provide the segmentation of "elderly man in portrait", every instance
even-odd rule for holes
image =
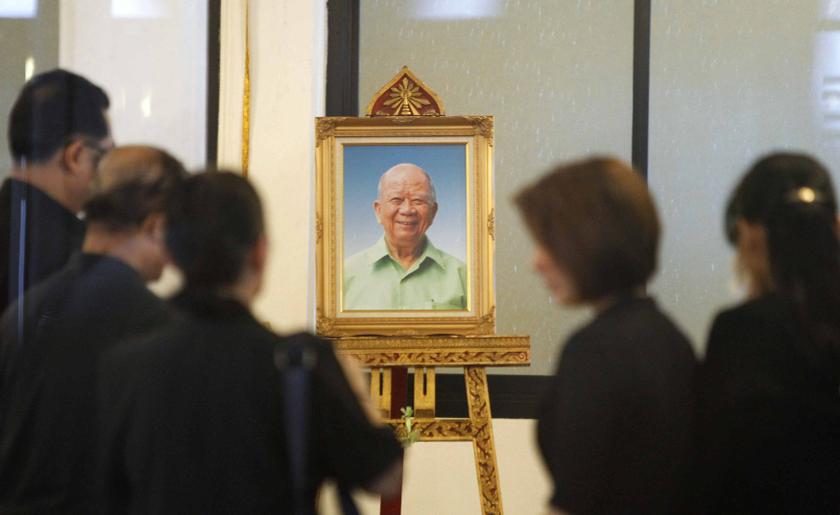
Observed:
[[[466,268],[463,262],[435,247],[426,235],[438,210],[435,190],[429,175],[417,165],[405,163],[390,168],[380,178],[377,198],[373,204],[376,217],[384,232],[383,237],[371,247],[347,259],[344,265],[343,292],[343,309],[348,310],[436,310],[465,309],[467,304]]]

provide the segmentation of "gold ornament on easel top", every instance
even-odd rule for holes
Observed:
[[[408,78],[403,78],[398,86],[390,88],[389,95],[391,99],[383,103],[387,106],[395,109],[394,115],[420,115],[419,109],[430,104],[430,101],[419,94],[419,87],[415,84],[411,83]]]
[[[405,65],[397,74],[376,93],[366,109],[366,115],[371,117],[384,116],[441,116],[445,115],[442,101],[431,89],[411,72]]]

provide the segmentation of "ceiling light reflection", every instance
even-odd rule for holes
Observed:
[[[497,17],[502,13],[502,0],[413,0],[413,8],[414,18],[418,19],[439,20],[458,20],[482,18]]]
[[[34,18],[37,14],[37,0],[0,0],[0,18]]]
[[[171,17],[173,9],[179,0],[111,0],[111,16],[116,19],[122,18],[137,19],[150,19]]]
[[[150,118],[152,114],[152,96],[151,92],[147,92],[141,101],[140,106],[141,111],[144,118]]]
[[[840,21],[840,0],[823,0],[821,8],[821,18],[824,20],[829,20]]]
[[[29,81],[31,77],[32,77],[34,73],[35,65],[34,57],[30,56],[26,59],[25,63],[24,78],[24,82]]]

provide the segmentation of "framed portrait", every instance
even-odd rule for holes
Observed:
[[[489,335],[495,332],[495,302],[493,284],[494,219],[492,166],[493,118],[488,116],[391,116],[366,118],[346,117],[323,117],[316,120],[316,243],[317,333],[329,336],[386,335]]]

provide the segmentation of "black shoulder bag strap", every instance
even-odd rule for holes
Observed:
[[[314,515],[313,509],[307,498],[307,462],[309,446],[309,427],[311,400],[311,374],[317,362],[317,355],[315,350],[307,344],[303,333],[290,338],[290,344],[285,348],[276,346],[274,359],[277,369],[284,373],[284,411],[287,427],[287,434],[292,477],[291,479],[293,502],[293,515]],[[341,507],[344,515],[360,515],[347,489],[339,485],[339,495]]]

